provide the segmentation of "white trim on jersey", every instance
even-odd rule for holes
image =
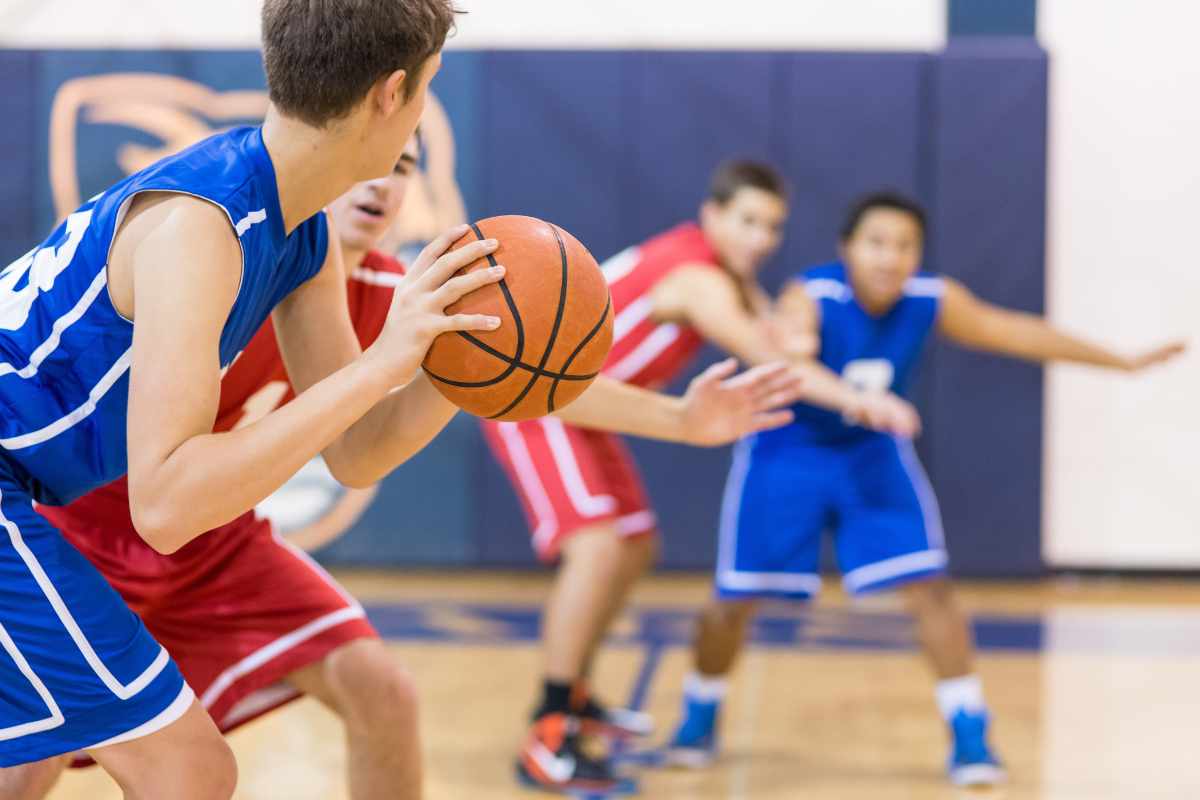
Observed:
[[[21,435],[0,440],[0,448],[15,450],[26,448],[49,440],[69,429],[92,414],[95,410],[99,401],[128,370],[131,362],[132,346],[116,362],[101,379],[89,394],[87,401],[66,415],[40,429]]]
[[[35,375],[42,362],[59,346],[63,332],[80,319],[92,305],[107,284],[107,269],[101,269],[82,296],[70,310],[54,321],[49,335],[31,354],[26,367],[18,368],[11,363],[0,363],[0,377],[10,374],[14,374],[23,379],[27,379]]]
[[[843,577],[843,585],[851,592],[859,592],[872,586],[895,578],[945,567],[948,562],[947,553],[943,550],[927,550],[914,552],[866,565],[846,573]]]
[[[910,440],[893,437],[901,463],[915,491],[922,514],[927,540],[932,549],[945,549],[944,533],[939,504],[928,477]]]
[[[319,617],[260,648],[221,672],[201,697],[201,704],[210,709],[224,693],[239,680],[279,656],[321,633],[345,622],[365,617],[361,607],[347,607]]]
[[[123,684],[108,670],[99,657],[33,552],[25,542],[18,526],[4,515],[0,509],[0,526],[6,529],[12,545],[49,602],[55,613],[90,667],[110,691],[121,700],[127,700],[135,696],[160,674],[169,662],[167,651],[161,647],[156,657],[146,669],[129,684]],[[0,492],[0,503],[4,493]]]
[[[552,503],[543,484],[520,431],[516,423],[508,422],[499,422],[496,427],[511,460],[516,476],[528,499],[537,524],[532,535],[535,550],[539,551],[547,545],[557,533],[559,525]]]
[[[657,524],[657,518],[654,512],[647,510],[643,510],[619,517],[616,521],[617,532],[624,536],[642,533],[653,529]]]
[[[852,292],[849,286],[842,282],[831,278],[816,278],[804,281],[804,289],[812,299],[829,299],[841,303],[848,302],[852,296]]]
[[[195,701],[194,692],[188,684],[184,683],[176,698],[160,713],[150,720],[124,733],[80,749],[87,750],[109,746],[145,737],[165,728],[183,716],[191,707]]]
[[[716,583],[719,588],[735,591],[769,591],[795,593],[818,594],[821,587],[821,579],[818,574],[781,572],[758,572],[738,570],[736,566],[736,551],[741,504],[755,440],[753,436],[741,440],[735,445],[732,463],[723,496],[720,516]]]
[[[616,499],[610,494],[595,495],[590,492],[582,475],[582,471],[571,445],[563,423],[555,417],[543,417],[538,420],[544,431],[554,461],[569,499],[579,514],[584,517],[598,517],[613,512],[617,506]]]
[[[614,343],[619,341],[638,325],[650,317],[653,310],[653,299],[649,296],[642,296],[630,304],[617,315],[614,321],[613,339]]]
[[[2,624],[0,624],[0,643],[15,663],[19,670],[31,684],[50,712],[50,716],[41,719],[0,728],[0,741],[14,739],[60,727],[66,719],[45,684],[34,671]]]
[[[945,289],[945,284],[942,278],[934,276],[916,276],[907,280],[904,286],[904,295],[911,297],[920,297],[939,298],[943,296]]]
[[[207,709],[212,707],[228,689],[240,679],[277,657],[319,634],[347,621],[366,618],[365,611],[354,597],[347,592],[332,576],[305,552],[272,529],[272,537],[276,544],[286,550],[303,563],[339,595],[346,604],[345,608],[321,616],[271,642],[222,671],[202,695],[201,704]]]
[[[677,341],[681,329],[675,323],[666,323],[659,326],[648,336],[623,358],[610,367],[604,370],[605,374],[617,380],[626,381],[630,380],[651,363]]]
[[[299,690],[286,683],[279,683],[253,692],[242,699],[218,722],[218,727],[223,731],[231,729],[274,708],[292,700],[299,698],[302,694]]]
[[[265,208],[250,211],[234,225],[235,232],[240,239],[247,232],[255,225],[267,220],[267,214]]]
[[[371,285],[395,288],[404,280],[404,276],[398,273],[375,270],[360,266],[352,270],[349,278]]]
[[[763,572],[736,571],[719,571],[716,580],[718,588],[738,592],[750,592],[765,591],[795,593],[803,593],[807,595],[818,595],[821,589],[821,578],[817,573]]]
[[[635,245],[625,249],[605,260],[600,266],[602,273],[610,287],[617,282],[631,273],[641,260],[641,247]]]

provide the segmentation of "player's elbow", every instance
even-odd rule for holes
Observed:
[[[368,470],[358,468],[352,465],[337,465],[327,460],[327,464],[332,475],[339,484],[348,489],[357,490],[370,489],[377,484],[381,476],[376,475]]]
[[[180,524],[180,516],[163,503],[149,503],[136,501],[131,493],[130,511],[133,524],[140,537],[153,549],[160,554],[167,555],[175,553],[190,539],[184,526]]]

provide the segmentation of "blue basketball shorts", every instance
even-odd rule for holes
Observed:
[[[784,440],[777,436],[748,438],[737,444],[722,504],[716,585],[719,597],[781,597],[806,600],[820,589],[820,549],[823,532],[831,531],[845,588],[854,595],[884,589],[945,573],[947,559],[937,501],[910,441],[873,433],[832,445]]]
[[[185,714],[195,697],[172,660],[99,573],[34,508],[29,492],[11,475],[0,454],[0,766],[9,766],[134,739],[158,731]]]

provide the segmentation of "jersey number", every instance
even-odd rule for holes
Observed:
[[[67,218],[61,241],[31,251],[0,272],[0,329],[17,330],[25,324],[38,293],[52,288],[56,279],[72,261],[79,245],[90,223],[92,213],[91,209],[72,214]]]
[[[859,359],[847,363],[843,370],[843,379],[858,391],[876,393],[881,393],[890,391],[894,377],[894,366],[888,359]]]

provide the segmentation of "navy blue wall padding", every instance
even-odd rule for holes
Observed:
[[[955,40],[937,63],[934,85],[933,133],[937,142],[933,171],[936,194],[932,219],[933,249],[939,268],[960,280],[986,300],[1040,314],[1044,306],[1044,279],[1047,60],[1032,40]],[[924,439],[931,456],[932,478],[939,493],[955,569],[967,575],[1032,574],[1040,570],[1042,375],[1039,367],[940,347],[935,358],[927,414],[932,423]]]
[[[963,36],[1034,36],[1036,32],[1037,0],[949,0],[948,15],[948,30],[950,37]]]
[[[433,85],[455,127],[460,184],[472,217],[521,212],[550,218],[576,234],[602,259],[696,213],[712,168],[725,156],[750,156],[776,162],[793,186],[793,210],[783,250],[761,277],[773,290],[802,267],[835,257],[837,232],[846,203],[863,191],[887,185],[914,193],[931,207],[928,265],[965,281],[984,298],[1035,311],[1042,308],[1047,57],[1031,41],[973,38],[953,40],[945,53],[451,51]],[[1041,379],[1034,367],[933,347],[916,392],[927,430],[918,444],[941,500],[957,574],[1028,574],[1039,571]],[[526,525],[508,482],[485,450],[475,421],[462,416],[420,456],[386,480],[380,499],[354,531],[321,555],[340,564],[525,565],[533,563]],[[258,54],[244,51],[0,51],[0,101],[8,124],[0,134],[0,183],[7,209],[0,227],[0,264],[24,253],[55,222],[48,183],[48,121],[51,102],[62,81],[83,75],[135,70],[180,75],[223,90],[263,87]],[[717,513],[729,452],[632,441],[665,532],[664,566],[709,568],[714,558]],[[86,197],[122,177],[114,154],[124,142],[158,143],[147,133],[88,119],[78,120],[81,192]],[[689,376],[718,356],[707,350]]]

